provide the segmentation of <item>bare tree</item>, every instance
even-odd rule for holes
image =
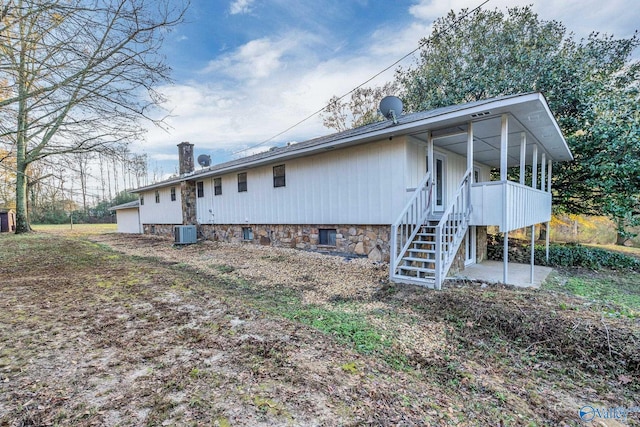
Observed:
[[[378,115],[378,105],[381,99],[388,95],[396,95],[398,91],[398,85],[394,82],[389,82],[380,87],[363,87],[355,89],[351,94],[348,101],[342,97],[333,96],[330,100],[322,115],[324,126],[338,131],[342,131],[352,128],[361,126],[383,120],[382,116]]]
[[[18,233],[29,231],[26,197],[29,165],[47,157],[70,153],[90,152],[140,139],[143,133],[141,121],[148,120],[160,124],[160,119],[157,108],[163,99],[154,89],[157,85],[169,82],[169,70],[159,52],[163,39],[171,28],[181,22],[187,4],[175,6],[180,0],[0,0],[2,19],[0,23],[0,81],[6,82],[6,95],[0,99],[0,138],[10,142],[16,154],[16,216]]]
[[[87,195],[87,180],[90,173],[90,168],[89,164],[93,156],[91,152],[78,152],[71,155],[68,160],[70,162],[69,169],[75,172],[79,176],[83,210],[85,214],[88,212]]]

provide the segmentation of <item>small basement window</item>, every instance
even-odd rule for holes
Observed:
[[[243,240],[253,240],[253,232],[251,227],[242,227],[242,230]]]
[[[170,192],[170,200],[172,201],[176,201],[176,191],[175,187],[171,187]]]
[[[214,184],[214,195],[222,195],[222,185],[221,178],[214,178],[213,182]]]
[[[285,178],[285,165],[279,165],[273,167],[273,182],[274,187],[285,187],[286,183]]]
[[[197,195],[198,198],[203,198],[204,196],[204,182],[202,181],[200,181],[196,183]]]
[[[246,192],[247,190],[247,174],[246,172],[244,173],[240,173],[237,175],[238,179],[238,192]]]
[[[159,190],[156,190],[155,193],[155,203],[160,203],[160,195]]]
[[[322,245],[332,246],[336,246],[336,229],[319,229],[319,244]]]

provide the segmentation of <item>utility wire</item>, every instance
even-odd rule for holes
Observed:
[[[465,18],[483,7],[483,6],[491,0],[486,0],[460,17],[441,32],[424,39],[417,47],[394,62],[349,91],[337,98],[338,102],[353,93],[358,89],[370,82],[390,69],[394,67],[424,47],[441,34],[446,33],[457,26],[457,24]],[[232,156],[261,146],[288,132],[326,110],[330,104],[328,104],[317,110],[275,135],[256,144],[240,150],[231,153]],[[33,178],[23,173],[14,168],[8,167],[4,165],[0,161],[0,167],[5,169],[14,173],[21,173],[25,175],[28,179],[32,180]],[[58,189],[59,187],[44,181],[38,182],[43,185]],[[99,197],[99,195],[93,194],[86,194],[91,197]],[[98,178],[87,173],[92,178],[96,180]],[[73,191],[77,194],[82,194],[81,192]]]
[[[432,37],[429,37],[420,42],[417,47],[374,75],[368,79],[336,99],[339,101],[348,96],[363,86],[398,64],[421,49],[433,40]],[[327,104],[279,133],[254,145],[231,153],[232,156],[236,154],[256,148],[265,144],[286,133],[315,116],[323,112],[331,104]],[[483,7],[490,0],[485,0],[479,5],[460,17],[441,32],[432,36],[436,37],[443,33],[446,33],[458,25],[457,24],[465,18]]]

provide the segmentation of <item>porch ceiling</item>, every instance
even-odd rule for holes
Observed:
[[[507,163],[509,167],[520,165],[520,144],[522,132],[526,135],[526,165],[532,165],[533,145],[538,144],[539,162],[541,153],[546,153],[548,159],[556,161],[565,161],[572,160],[572,156],[560,131],[551,115],[540,103],[530,102],[513,106],[506,111],[495,109],[482,117],[473,119],[474,149],[474,160],[496,168],[500,168],[500,153],[501,113],[509,113],[508,132],[508,159]],[[466,157],[467,149],[467,131],[469,117],[466,122],[450,123],[443,126],[433,128],[432,133],[434,140],[434,146],[448,150]],[[428,131],[411,135],[426,143]]]

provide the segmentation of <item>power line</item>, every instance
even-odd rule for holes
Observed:
[[[432,38],[428,38],[423,41],[414,49],[400,58],[390,65],[378,72],[368,79],[341,96],[337,98],[338,101],[348,96],[363,86],[398,64],[421,49],[433,40]],[[286,133],[315,116],[323,112],[330,104],[328,104],[307,116],[279,133],[252,146],[230,153],[233,155],[259,147]],[[446,33],[457,25],[461,21],[465,18],[483,7],[490,0],[486,0],[473,9],[469,11],[447,27],[442,33]],[[439,32],[436,36],[440,34]]]

